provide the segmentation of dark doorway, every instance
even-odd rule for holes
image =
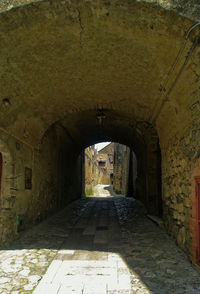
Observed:
[[[113,173],[111,173],[110,176],[110,185],[113,185]]]

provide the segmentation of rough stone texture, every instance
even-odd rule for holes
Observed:
[[[114,173],[113,188],[116,193],[124,195],[127,195],[128,189],[129,169],[130,151],[129,147],[125,146],[121,144],[115,144],[114,149]]]
[[[122,197],[110,197],[107,198],[98,198],[82,199],[71,204],[65,209],[29,231],[21,234],[20,238],[11,246],[0,250],[0,292],[6,294],[20,293],[27,294],[32,293],[36,289],[34,293],[48,293],[48,281],[56,285],[64,284],[59,293],[108,294],[130,294],[135,293],[142,294],[159,293],[166,294],[198,294],[200,290],[200,275],[192,266],[185,255],[173,242],[166,232],[150,221],[145,215],[145,209],[140,203],[133,199]],[[46,280],[47,284],[43,284],[43,292],[38,284]],[[103,189],[99,187],[100,194]]]
[[[97,184],[96,181],[95,173],[94,172],[97,168],[97,163],[95,159],[95,152],[94,145],[85,149],[84,154],[84,170],[85,188],[84,186],[85,194],[86,196],[91,195],[93,195],[93,187]]]
[[[186,16],[195,20],[199,20],[200,18],[200,8],[199,1],[197,0],[193,0],[189,2],[186,0],[176,1],[178,0],[138,0],[138,2],[145,3],[145,2],[150,4],[157,5],[168,10],[173,10],[176,12]],[[20,7],[18,6],[26,5],[32,3],[36,3],[44,0],[2,0],[0,4],[0,11],[4,11],[9,10],[15,7]],[[64,3],[68,1],[62,1]]]
[[[191,253],[194,261],[195,243],[195,224],[196,226],[195,213],[196,206],[195,199],[195,182],[194,177],[200,175],[200,171],[198,162],[199,152],[199,139],[198,137],[200,134],[195,127],[194,130],[187,131],[181,139],[174,139],[170,146],[163,153],[163,200],[165,204],[164,207],[164,218],[169,232],[176,238],[178,243],[181,248],[187,251],[191,251],[190,249],[191,245],[193,250]]]
[[[160,93],[159,89],[177,54],[183,42],[185,33],[191,26],[192,22],[173,13],[144,3],[123,1],[119,2],[112,1],[108,5],[104,3],[88,2],[72,3],[56,1],[40,1],[32,5],[22,7],[0,14],[1,38],[1,100],[9,97],[11,105],[5,108],[2,114],[0,122],[2,128],[34,146],[38,145],[44,133],[54,122],[66,117],[62,123],[68,130],[68,117],[69,113],[100,108],[113,109],[121,112],[122,119],[128,115],[131,119],[128,125],[134,129],[139,129],[139,125],[135,126],[136,122],[148,121],[157,98]],[[71,136],[80,136],[74,129]],[[89,122],[83,127],[84,131],[90,126]],[[111,114],[106,115],[106,120]],[[45,110],[48,104],[48,111]]]
[[[48,131],[42,141],[39,149],[32,149],[27,145],[19,143],[13,138],[6,135],[2,135],[8,147],[7,148],[1,144],[1,149],[3,157],[3,168],[1,196],[0,219],[0,243],[15,238],[18,231],[23,230],[35,222],[41,221],[50,213],[54,212],[73,200],[79,198],[82,192],[81,179],[81,157],[77,155],[67,157],[66,151],[71,152],[71,143],[62,127],[54,124]],[[32,189],[25,189],[25,167],[29,167],[33,172],[33,176],[31,180]]]
[[[94,194],[94,187],[99,184],[110,184],[110,175],[107,170],[103,169],[98,165],[96,149],[95,151],[94,146],[89,146],[91,147],[86,148],[84,154],[85,152],[84,169],[85,189],[85,195],[89,196]],[[107,159],[107,154],[106,156],[106,161]]]
[[[46,133],[41,143],[39,151],[35,153],[34,161],[35,171],[33,181],[34,186],[33,191],[33,196],[31,200],[31,204],[28,209],[28,216],[39,221],[50,213],[62,208],[71,201],[81,197],[82,192],[81,165],[81,156],[73,150],[71,139],[66,134],[65,130],[60,125],[53,125]]]
[[[62,245],[66,237],[68,236],[69,228],[73,227],[82,214],[86,207],[87,199],[83,199],[72,203],[66,208],[51,218],[34,227],[26,232],[21,232],[16,241],[9,245],[0,247],[0,293],[16,294],[21,293],[27,294],[32,292],[43,276],[52,260],[56,255],[59,249]]]
[[[107,184],[111,184],[113,175],[113,169],[114,153],[114,146],[118,143],[110,142],[108,145],[98,151],[97,158],[97,160],[101,160],[101,156],[107,156],[106,165],[106,169],[109,176],[109,180]]]
[[[16,217],[14,213],[12,211],[8,210],[1,210],[0,215],[0,243],[4,243],[9,240],[11,240],[16,237],[17,233]]]

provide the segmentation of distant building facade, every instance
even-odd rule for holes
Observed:
[[[88,147],[85,151],[85,189],[86,195],[92,195],[93,191],[93,187],[98,184],[113,185],[113,189],[115,193],[133,197],[135,193],[135,186],[137,174],[137,164],[135,155],[132,150],[131,152],[129,147],[121,144],[112,142],[105,147],[99,150],[99,152],[92,146]]]
[[[114,191],[118,194],[126,195],[128,190],[129,169],[130,152],[130,148],[124,145],[119,144],[115,144],[114,147],[114,170],[113,175],[114,173],[113,183],[113,187]]]
[[[102,153],[97,153],[97,151],[94,147],[94,145],[85,149],[85,161],[84,159],[85,165],[85,194],[88,195],[92,195],[93,193],[93,187],[97,185],[98,184],[110,185],[111,183],[112,185],[111,180],[113,176],[113,159],[111,159],[114,155],[103,153],[102,151],[104,148],[99,151]],[[113,153],[114,151],[114,145],[113,147]]]
[[[99,150],[98,154],[97,155],[97,159],[99,166],[107,170],[108,178],[108,180],[109,184],[113,185],[113,171],[114,153],[114,147],[116,143],[114,143],[112,142],[103,148]]]

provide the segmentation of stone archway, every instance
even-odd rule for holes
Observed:
[[[40,219],[62,203],[55,195],[56,187],[63,187],[63,183],[55,180],[54,172],[59,164],[63,168],[64,150],[69,150],[70,165],[75,176],[77,172],[74,166],[77,158],[70,155],[78,152],[77,147],[83,148],[94,141],[111,137],[127,145],[138,146],[136,152],[139,168],[144,166],[146,159],[144,154],[148,153],[148,173],[144,186],[148,183],[149,198],[150,202],[155,192],[152,187],[160,163],[156,161],[156,166],[151,166],[155,161],[158,142],[160,143],[162,162],[162,190],[164,207],[163,211],[165,223],[172,235],[180,240],[181,247],[188,253],[191,239],[189,228],[190,204],[188,204],[191,175],[191,164],[199,145],[199,115],[200,111],[199,94],[199,51],[198,26],[194,23],[199,20],[199,0],[185,1],[165,1],[157,0],[156,4],[151,1],[92,1],[18,1],[12,0],[14,9],[0,5],[1,44],[0,48],[1,64],[0,126],[4,133],[19,139],[22,145],[21,154],[15,159],[19,163],[20,187],[20,196],[24,193],[24,202],[19,202],[19,212],[22,206],[30,219]],[[2,149],[3,163],[2,188],[2,208],[9,210],[15,195],[10,192],[12,168],[7,151]],[[23,180],[25,166],[33,167],[33,191],[25,191]],[[101,109],[105,110],[105,122],[107,119],[107,131],[97,128],[95,113]],[[68,190],[62,188],[63,196],[67,191],[70,196],[74,182],[68,179]],[[124,116],[112,116],[112,111],[123,112]],[[140,132],[147,135],[144,143],[139,136]],[[77,117],[74,124],[70,124],[73,113]],[[125,133],[118,131],[121,124],[125,126]],[[45,132],[41,150],[37,149]],[[78,196],[77,190],[71,200]],[[78,116],[85,111],[85,117]],[[34,209],[29,203],[35,204]],[[52,127],[51,131],[44,132]],[[94,117],[92,122],[90,115]],[[67,199],[63,198],[65,204]]]

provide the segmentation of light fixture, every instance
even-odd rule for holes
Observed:
[[[9,98],[4,98],[3,100],[2,98],[2,103],[5,107],[9,107],[11,105],[10,100]]]
[[[99,125],[102,125],[103,118],[104,120],[106,118],[106,116],[103,109],[97,109],[97,111],[96,115]]]

